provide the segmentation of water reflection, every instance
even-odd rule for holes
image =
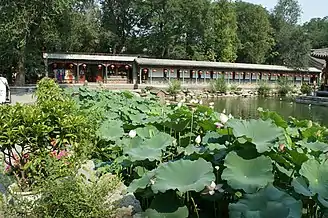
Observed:
[[[288,99],[270,98],[258,98],[228,97],[226,98],[220,98],[216,99],[214,107],[217,111],[221,112],[225,109],[228,114],[231,113],[234,117],[251,118],[258,118],[258,114],[257,110],[260,106],[264,109],[268,109],[272,111],[276,111],[285,118],[287,118],[290,116],[294,117],[298,119],[310,119],[314,121],[322,124],[328,126],[328,120],[327,113],[328,111],[326,107],[318,106],[311,106],[303,104],[297,104]]]

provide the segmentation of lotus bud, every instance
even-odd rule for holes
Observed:
[[[279,151],[284,152],[285,150],[285,144],[279,144]]]
[[[201,101],[200,99],[199,104],[202,105],[203,103],[202,99]]]
[[[214,110],[214,106],[209,106],[210,109]]]
[[[214,106],[214,102],[210,102],[209,104],[210,106]]]
[[[131,130],[129,133],[129,137],[133,138],[136,137],[137,134],[135,130]]]
[[[233,119],[233,117],[230,113],[228,116],[229,119]]]
[[[182,106],[182,102],[179,102],[177,106],[179,108],[183,107]]]
[[[225,126],[221,123],[217,122],[218,123],[215,123],[216,128],[220,128],[219,129]]]
[[[155,184],[155,180],[154,179],[150,179],[150,182],[153,186]]]
[[[212,181],[210,187],[210,188],[214,190],[216,187],[216,185],[214,181]]]
[[[226,112],[225,108],[222,112],[224,115]]]
[[[219,166],[215,166],[215,169],[218,170],[219,170],[220,167]]]
[[[200,135],[196,137],[198,138],[195,139],[196,144],[200,144],[201,142],[201,136]]]
[[[227,122],[229,119],[229,117],[223,113],[220,114],[220,118],[219,118],[221,123],[223,124],[227,123]]]

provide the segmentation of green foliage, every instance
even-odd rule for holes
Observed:
[[[271,90],[271,87],[267,84],[269,83],[263,82],[262,81],[259,85],[259,87],[257,89],[258,94],[261,96],[268,96],[270,94]]]
[[[35,179],[40,177],[45,178],[51,175],[50,166],[59,161],[63,168],[71,166],[64,161],[73,164],[75,161],[82,160],[87,157],[90,151],[89,147],[92,142],[94,134],[90,122],[86,116],[79,114],[77,105],[73,100],[66,96],[54,81],[47,79],[43,79],[38,85],[38,89],[36,93],[37,99],[37,103],[32,105],[23,105],[17,104],[13,106],[8,105],[0,106],[0,126],[1,135],[0,140],[1,150],[4,156],[4,160],[6,164],[6,172],[15,175],[21,188],[28,189],[33,185],[37,185]]]
[[[260,64],[265,62],[267,58],[269,53],[274,45],[273,31],[270,22],[269,17],[269,13],[262,6],[240,1],[237,1],[236,4],[237,21],[238,27],[237,34],[238,32],[238,38],[240,42],[237,55],[238,55],[237,61],[244,63],[255,63]]]
[[[312,90],[312,87],[307,83],[302,83],[301,90],[301,91],[303,94],[307,94],[307,95],[311,94]]]
[[[289,83],[288,78],[284,77],[280,77],[278,81],[278,94],[281,96],[286,96],[290,91],[291,93],[292,89],[290,82]]]
[[[211,80],[210,87],[211,92],[215,92],[226,93],[228,89],[228,87],[224,77],[220,78],[216,80],[212,81]]]
[[[44,182],[42,190],[42,197],[36,201],[32,213],[36,217],[85,217],[114,217],[114,210],[116,209],[116,205],[111,205],[109,201],[110,194],[115,192],[116,189],[119,189],[120,182],[119,178],[108,175],[104,175],[93,182],[86,182],[78,177],[73,177],[63,178]]]
[[[169,82],[169,86],[168,90],[167,90],[170,95],[174,95],[178,94],[179,91],[181,91],[181,82],[178,80],[170,80]]]
[[[121,175],[131,191],[137,196],[145,210],[144,215],[150,215],[155,217],[172,216],[226,217],[228,213],[232,217],[252,217],[255,213],[262,217],[269,217],[273,214],[282,217],[299,217],[308,214],[320,216],[324,214],[327,197],[325,182],[326,169],[327,129],[309,121],[298,121],[292,118],[286,121],[277,114],[269,111],[260,111],[261,119],[255,120],[242,120],[229,118],[225,115],[217,113],[206,107],[199,105],[191,109],[183,104],[163,106],[151,94],[143,99],[128,93],[112,93],[81,90],[78,102],[84,110],[95,109],[94,104],[103,109],[104,117],[103,123],[121,119],[120,130],[121,136],[114,134],[114,137],[102,137],[112,134],[112,127],[99,125],[101,132],[94,156],[101,172],[115,172]],[[218,122],[224,122],[224,128],[216,128]],[[321,179],[315,180],[319,174]]]
[[[309,64],[309,52],[311,48],[309,37],[305,31],[299,26],[297,24],[300,18],[302,11],[299,2],[296,0],[279,0],[273,11],[272,15],[271,24],[274,29],[275,38],[276,44],[272,52],[272,59],[268,62],[272,64],[285,65],[297,69],[306,69]]]

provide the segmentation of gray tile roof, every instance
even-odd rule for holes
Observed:
[[[217,62],[199,61],[179,60],[159,59],[155,59],[137,58],[136,61],[139,65],[148,67],[152,66],[167,67],[171,66],[176,67],[200,68],[208,68],[220,70],[232,70],[236,69],[241,70],[247,70],[268,71],[283,71],[294,72],[298,70],[292,68],[284,67],[286,66],[270,65],[251,64],[237,63]],[[305,72],[319,73],[322,71],[312,67],[308,69],[299,70]]]
[[[107,55],[101,54],[103,55],[96,54],[98,55],[82,54],[71,54],[51,53],[43,53],[43,58],[47,58],[53,60],[79,60],[98,61],[112,61],[133,62],[136,58],[137,57],[125,56],[113,56]]]
[[[320,49],[315,49],[311,50],[311,56],[314,57],[322,59],[328,59],[328,48],[324,48]]]

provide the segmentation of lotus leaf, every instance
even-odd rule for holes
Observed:
[[[291,184],[294,188],[295,192],[296,192],[305,196],[309,197],[314,195],[308,188],[308,184],[307,186],[306,182],[303,177],[296,177],[298,178],[294,178]]]
[[[159,131],[156,127],[152,126],[148,126],[141,128],[137,128],[136,131],[138,136],[144,139],[146,138],[150,138],[155,135],[159,133]]]
[[[124,154],[130,155],[129,156],[131,160],[132,161],[136,161],[149,159],[151,161],[158,160],[160,159],[162,154],[162,150],[164,150],[170,145],[172,145],[175,140],[176,139],[172,138],[170,135],[161,132],[151,138],[145,140],[136,144],[131,144],[131,146],[127,148],[124,149]]]
[[[242,189],[248,193],[254,193],[259,189],[265,187],[269,183],[273,182],[274,178],[272,172],[272,166],[271,159],[267,157],[261,156],[257,158],[249,160],[246,160],[240,157],[234,152],[231,152],[226,156],[224,165],[227,167],[222,174],[222,179],[227,180],[227,182],[232,188],[237,189]]]
[[[328,144],[321,142],[318,141],[313,143],[312,142],[310,143],[305,142],[301,141],[302,142],[296,143],[302,146],[303,147],[310,149],[314,151],[327,152],[328,150]]]
[[[229,212],[230,218],[238,218],[242,217],[249,218],[298,218],[302,217],[302,205],[301,201],[297,201],[286,193],[279,190],[270,184],[265,188],[256,193],[252,194],[246,194],[244,198],[238,201],[237,203],[229,205]]]
[[[194,191],[199,192],[203,190],[205,186],[210,185],[212,181],[215,181],[215,176],[213,172],[213,168],[211,163],[207,162],[203,159],[199,159],[194,161],[188,160],[180,160],[173,162],[169,162],[160,166],[156,172],[156,178],[155,182],[152,186],[152,190],[156,193],[161,191],[163,193],[168,190],[177,190],[183,193],[190,191]]]
[[[185,206],[183,207],[179,207],[175,212],[169,213],[160,213],[153,209],[147,209],[142,215],[143,218],[187,218],[189,214],[188,208]]]
[[[145,189],[150,183],[151,185],[151,181],[154,177],[156,172],[156,168],[155,170],[150,171],[144,174],[141,178],[133,180],[129,186],[128,188],[128,192],[132,192],[131,193],[135,192],[139,189]]]
[[[113,120],[107,120],[103,122],[99,129],[97,133],[100,138],[107,141],[115,141],[119,139],[123,136],[124,132],[123,127],[122,129],[123,124],[121,121]]]
[[[233,133],[235,137],[242,137],[244,136],[251,140],[251,142],[255,145],[258,152],[263,153],[269,150],[274,144],[273,142],[284,135],[283,129],[280,128],[273,124],[271,120],[264,121],[260,119],[256,120],[253,119],[249,121],[232,119],[228,121],[227,125],[233,129]]]
[[[318,193],[322,198],[327,199],[328,199],[328,162],[324,162],[320,164],[318,161],[312,159],[302,164],[302,165],[301,169],[299,173],[303,176],[308,179],[309,183],[309,190],[313,193]]]

